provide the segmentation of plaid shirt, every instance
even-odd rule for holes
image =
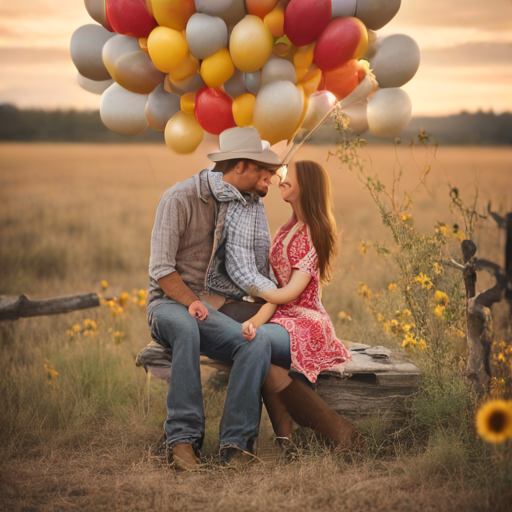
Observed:
[[[258,295],[265,291],[276,289],[276,285],[269,278],[269,255],[271,240],[264,206],[259,196],[248,194],[242,194],[232,185],[223,181],[221,173],[209,171],[208,176],[209,185],[214,196],[220,204],[219,210],[225,210],[223,237],[225,254],[224,255],[225,268],[230,279],[241,291],[237,299],[249,294]],[[218,266],[212,265],[207,276],[207,289],[221,293],[212,283],[220,276],[216,275]],[[219,217],[224,212],[219,211]]]

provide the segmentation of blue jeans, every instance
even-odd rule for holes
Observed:
[[[208,318],[202,322],[191,316],[185,306],[174,302],[166,302],[156,306],[148,315],[152,338],[165,347],[169,347],[173,350],[170,388],[167,397],[167,417],[164,426],[169,447],[182,443],[189,443],[200,448],[204,435],[204,413],[200,375],[200,353],[217,360],[233,361],[219,433],[220,446],[234,445],[242,449],[251,451],[258,432],[261,414],[261,387],[267,375],[271,358],[271,345],[269,336],[287,338],[289,351],[289,337],[285,329],[278,325],[268,324],[260,328],[254,340],[248,341],[243,337],[241,325],[205,303],[209,313]],[[286,341],[280,345],[286,346]]]

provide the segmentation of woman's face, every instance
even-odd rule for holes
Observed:
[[[281,182],[279,186],[281,194],[283,200],[289,203],[293,203],[297,202],[300,196],[300,189],[297,178],[296,171],[296,167],[294,163],[291,163],[288,167],[285,179]]]

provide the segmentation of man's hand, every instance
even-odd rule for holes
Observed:
[[[244,322],[242,326],[243,336],[249,341],[254,339],[256,335],[257,329],[251,322],[251,320],[247,320],[249,321]]]
[[[204,304],[200,301],[198,300],[193,302],[189,305],[188,310],[189,314],[201,321],[204,321],[208,316],[208,310]]]

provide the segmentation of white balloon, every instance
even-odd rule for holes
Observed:
[[[106,28],[110,28],[111,30],[110,24],[107,18],[106,11],[106,0],[84,0],[86,10],[91,17],[93,19],[100,24]]]
[[[365,101],[358,103],[342,109],[342,112],[348,116],[350,120],[349,129],[351,129],[355,134],[360,135],[368,130],[369,126],[368,124],[367,113],[368,102],[366,99]]]
[[[101,81],[97,81],[91,80],[83,76],[78,73],[77,76],[77,81],[80,86],[85,90],[91,93],[101,95],[108,87],[114,83],[112,79]]]
[[[336,101],[335,95],[325,89],[312,94],[309,98],[308,109],[305,117],[301,126],[304,130],[310,130],[314,128],[323,117],[331,108]]]
[[[370,61],[370,66],[381,88],[400,87],[412,79],[418,70],[420,63],[420,50],[418,45],[411,37],[401,34],[395,34],[382,39],[375,55]]]
[[[368,29],[374,30],[378,30],[391,21],[400,9],[401,0],[357,0],[357,7],[355,15],[358,18],[363,22]]]
[[[379,137],[385,137],[396,136],[406,128],[410,121],[412,113],[412,103],[408,95],[404,90],[397,88],[387,88],[385,89],[380,89],[369,98],[367,111],[367,115],[369,128],[372,134]]]
[[[228,30],[225,22],[221,18],[200,13],[193,14],[187,23],[186,32],[186,38],[192,55],[201,60],[203,60],[212,55],[227,45],[228,41]]]
[[[102,49],[106,42],[115,35],[99,25],[89,24],[80,27],[73,33],[70,44],[70,51],[72,60],[78,71],[81,75],[92,80],[101,81],[109,79],[110,76],[102,60]]]
[[[332,18],[339,17],[354,17],[356,12],[357,4],[357,0],[332,0]]]
[[[196,9],[199,13],[203,13],[214,16],[217,16],[225,12],[230,9],[233,3],[233,0],[195,0],[195,5]]]
[[[261,85],[264,86],[269,83],[281,80],[291,81],[294,85],[296,82],[296,74],[294,65],[288,60],[277,57],[271,58],[263,65],[261,76]]]
[[[297,87],[289,81],[276,81],[262,87],[257,96],[254,109],[253,124],[260,134],[261,138],[270,142],[270,144],[274,144],[293,135],[297,129],[302,115],[303,105],[303,96]]]
[[[164,88],[162,83],[156,87],[154,91],[150,93],[148,99],[145,109],[146,116],[150,127],[158,131],[164,131],[167,123],[180,109],[180,96],[176,94],[167,92]]]
[[[235,67],[235,71],[231,78],[223,85],[225,92],[229,94],[233,98],[237,97],[248,92],[244,80],[244,73],[236,68]]]
[[[262,79],[261,78],[261,71],[260,70],[250,73],[244,73],[244,82],[246,87],[248,91],[255,95],[257,94],[261,86]]]
[[[148,94],[136,94],[126,90],[116,83],[113,83],[103,94],[100,109],[100,115],[103,122],[110,130],[118,134],[126,136],[134,136],[144,131],[148,126],[148,121],[145,114],[145,109],[148,98]]]
[[[115,64],[119,57],[125,54],[137,51],[141,51],[139,43],[137,39],[132,37],[118,34],[115,34],[104,46],[102,52],[102,58],[104,63],[107,67],[110,65],[115,67]]]

